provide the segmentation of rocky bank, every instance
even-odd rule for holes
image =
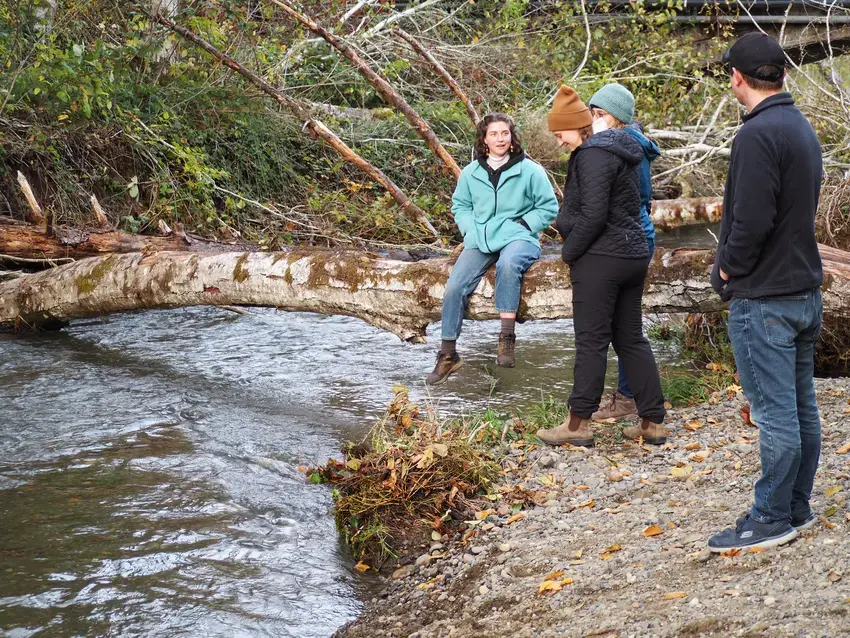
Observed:
[[[850,379],[817,381],[824,436],[823,452],[812,505],[821,518],[816,527],[781,549],[735,555],[710,555],[705,546],[709,536],[732,522],[751,502],[753,484],[759,475],[758,430],[743,418],[744,396],[734,388],[706,404],[669,413],[669,443],[658,449],[622,441],[619,424],[599,425],[596,448],[544,448],[519,443],[505,449],[503,497],[453,538],[443,537],[423,553],[401,560],[380,596],[371,601],[359,619],[336,634],[348,638],[398,637],[423,638],[463,637],[632,636],[850,636],[850,510]],[[534,492],[537,505],[518,514],[507,506],[512,494],[526,490]]]

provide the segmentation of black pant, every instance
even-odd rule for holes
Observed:
[[[576,352],[573,389],[569,401],[570,411],[583,418],[588,418],[598,409],[604,386],[609,344],[613,343],[614,348],[623,365],[634,395],[639,415],[656,423],[662,423],[666,413],[659,374],[651,348],[643,333],[641,302],[648,265],[646,260],[584,254],[571,268]]]

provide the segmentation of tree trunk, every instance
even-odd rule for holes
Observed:
[[[135,235],[118,231],[92,231],[62,228],[56,228],[52,236],[48,236],[42,229],[26,224],[0,224],[0,256],[9,256],[17,258],[50,259],[72,258],[77,259],[114,253],[165,251],[194,251],[199,252],[245,250],[257,250],[256,245],[242,244],[235,245],[192,237],[182,233],[172,234],[166,237]]]
[[[651,219],[657,230],[665,232],[687,225],[695,225],[720,222],[722,215],[722,198],[699,198],[676,199],[666,200],[656,200],[652,202]]]
[[[384,78],[374,71],[362,57],[343,40],[331,33],[311,19],[280,0],[272,0],[272,2],[312,31],[324,39],[341,54],[349,60],[357,70],[373,87],[385,101],[400,111],[432,151],[446,166],[457,180],[462,171],[454,159],[441,143],[430,126]]]
[[[309,130],[314,136],[326,142],[340,154],[344,160],[354,165],[371,179],[387,190],[408,216],[421,225],[435,238],[442,241],[439,234],[428,219],[423,210],[410,200],[402,190],[384,173],[346,145],[344,141],[322,123],[311,116],[309,107],[299,101],[288,97],[276,89],[265,80],[235,60],[217,50],[214,46],[187,29],[178,25],[160,14],[155,14],[152,19],[169,28],[197,45],[223,64],[244,77],[288,109],[292,115],[304,122],[304,128]]]
[[[205,254],[181,252],[134,253],[86,259],[0,284],[0,325],[24,328],[121,311],[201,305],[266,306],[286,310],[358,317],[405,340],[423,341],[427,324],[439,320],[445,283],[455,260],[442,257],[413,263],[381,259],[360,251],[330,251],[298,249],[279,253],[233,253]],[[714,253],[706,250],[659,251],[650,270],[644,302],[645,313],[713,312],[725,306],[709,286],[708,276]],[[572,317],[572,301],[568,267],[559,259],[549,258],[536,262],[525,275],[519,315],[527,319],[552,319]],[[824,297],[825,312],[834,316],[850,318],[850,254],[823,247],[825,276]],[[494,270],[490,270],[470,299],[467,316],[472,319],[498,318],[494,305]]]

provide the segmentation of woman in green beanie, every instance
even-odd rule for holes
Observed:
[[[590,98],[590,108],[594,121],[594,128],[598,130],[606,128],[622,129],[636,140],[642,148],[644,156],[639,166],[641,209],[641,225],[646,236],[651,259],[655,249],[655,230],[650,217],[652,191],[650,165],[661,153],[656,144],[643,135],[642,127],[634,119],[634,97],[628,89],[619,83],[612,83],[604,86]],[[609,403],[592,415],[594,420],[618,419],[637,413],[637,408],[622,363],[618,358],[618,388],[613,394]]]

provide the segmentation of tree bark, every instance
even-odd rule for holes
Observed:
[[[481,118],[471,103],[467,95],[448,71],[427,49],[410,34],[396,26],[393,31],[402,39],[409,44],[414,51],[419,54],[444,81],[464,106],[473,124],[477,126]]]
[[[651,219],[657,230],[665,232],[687,225],[695,225],[720,222],[722,215],[722,198],[704,197],[706,198],[689,198],[666,200],[656,200],[652,201]]]
[[[323,140],[333,148],[348,162],[354,165],[370,178],[385,189],[401,207],[405,214],[428,230],[430,234],[439,240],[440,236],[427,217],[424,211],[410,200],[406,195],[386,174],[359,155],[325,125],[311,116],[309,107],[296,100],[286,96],[262,78],[233,59],[217,50],[214,46],[187,29],[178,25],[160,14],[155,14],[153,18],[203,49],[224,65],[246,78],[268,95],[284,106],[296,117],[304,122],[304,127],[317,137]]]
[[[360,55],[344,41],[308,17],[299,12],[280,0],[271,0],[290,16],[296,19],[310,30],[327,41],[334,48],[350,61],[361,75],[371,84],[383,99],[401,112],[435,155],[446,165],[456,179],[460,176],[461,170],[456,161],[440,142],[432,128],[383,77],[376,73]]]
[[[166,237],[135,235],[118,231],[93,231],[63,228],[56,228],[53,235],[49,236],[41,229],[30,225],[0,223],[0,254],[18,258],[51,259],[73,258],[78,259],[112,253],[167,251],[221,252],[241,249],[257,250],[257,246],[246,244],[230,244],[202,239],[181,233],[174,233]]]
[[[0,326],[30,327],[116,312],[199,305],[267,306],[285,310],[352,316],[411,341],[423,341],[427,324],[439,320],[446,280],[455,260],[442,257],[413,263],[378,258],[360,251],[330,251],[298,249],[279,253],[230,253],[207,254],[180,252],[134,253],[86,259],[0,284]],[[643,306],[646,313],[713,312],[725,307],[707,281],[714,254],[712,250],[659,250],[651,267]],[[573,316],[569,268],[558,258],[545,258],[534,264],[524,277],[520,315],[527,319],[555,319]],[[825,313],[846,319],[850,315],[850,253],[823,247]],[[492,268],[471,297],[467,314],[470,319],[498,318],[494,303],[494,272]]]

